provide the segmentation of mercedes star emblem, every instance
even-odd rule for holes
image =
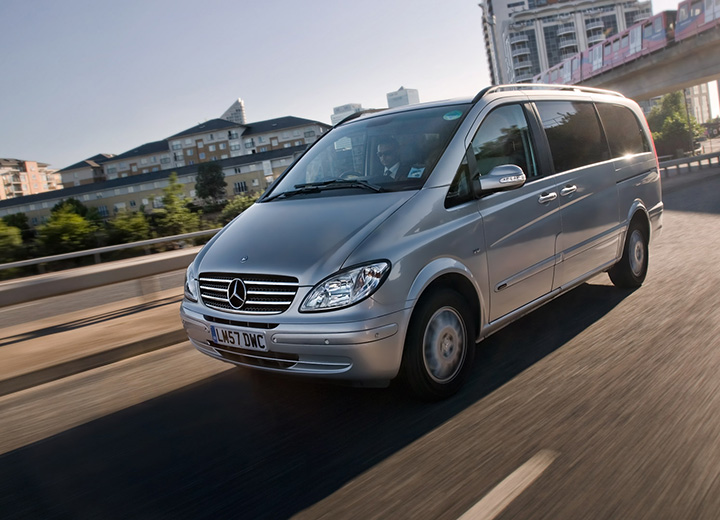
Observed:
[[[230,283],[227,290],[227,295],[230,306],[234,309],[241,309],[245,303],[246,299],[246,289],[244,284],[241,279],[234,278]]]

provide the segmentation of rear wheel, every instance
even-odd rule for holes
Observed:
[[[631,223],[627,234],[622,257],[619,262],[612,267],[608,272],[611,280],[616,287],[627,288],[636,288],[641,286],[645,279],[648,267],[648,239],[646,231],[636,220]]]
[[[456,292],[446,288],[429,295],[421,301],[415,311],[411,320],[404,348],[402,367],[402,376],[406,384],[413,393],[421,398],[433,400],[445,398],[457,392],[465,381],[472,365],[475,351],[475,336],[474,323],[468,313],[469,304]]]

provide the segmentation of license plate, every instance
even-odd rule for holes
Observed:
[[[240,330],[234,330],[211,326],[212,341],[220,345],[243,348],[252,350],[267,351],[264,333],[258,333]]]

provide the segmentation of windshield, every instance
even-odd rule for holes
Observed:
[[[306,153],[286,174],[265,200],[300,195],[333,195],[418,189],[422,187],[469,107],[465,104],[413,110],[363,119],[334,128]]]

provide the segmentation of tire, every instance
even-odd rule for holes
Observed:
[[[475,352],[475,329],[474,322],[468,314],[469,305],[456,291],[443,289],[432,293],[422,299],[413,313],[405,343],[401,368],[401,376],[407,388],[416,396],[426,400],[437,400],[449,397],[455,393],[463,386],[472,366]]]
[[[649,255],[647,231],[636,221],[632,221],[628,230],[624,246],[623,254],[619,262],[614,265],[608,272],[610,279],[615,286],[622,288],[639,288],[643,283],[647,274]]]

